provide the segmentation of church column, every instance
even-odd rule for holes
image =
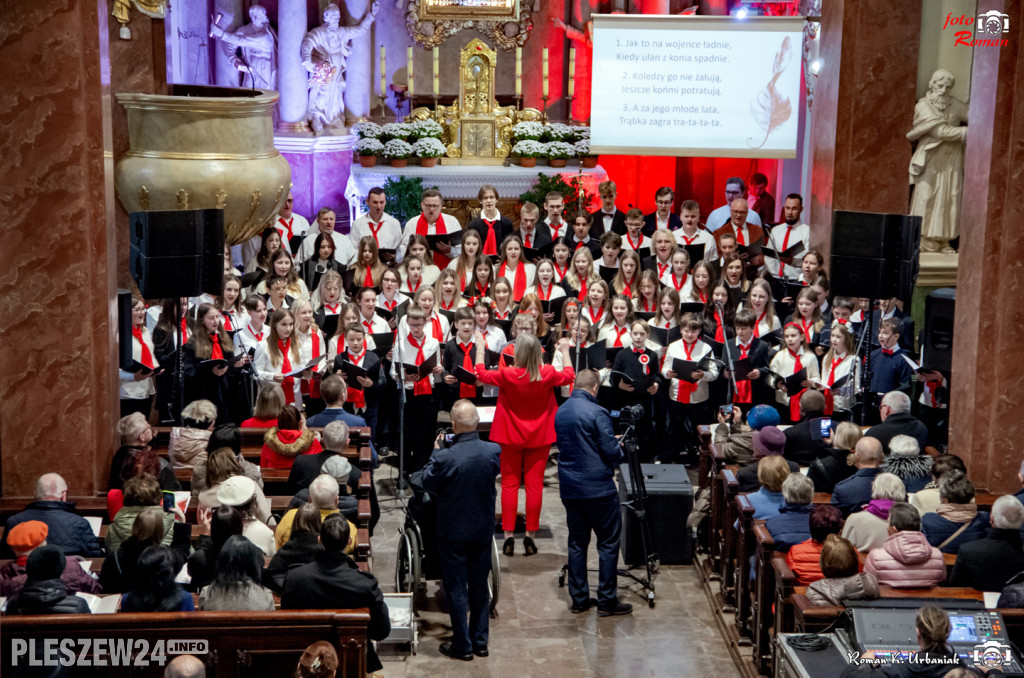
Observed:
[[[368,31],[352,41],[351,51],[346,62],[346,84],[344,96],[346,108],[346,126],[362,118],[368,118],[370,111],[370,96],[372,76],[375,71],[373,64],[374,51],[372,41],[373,31]],[[349,0],[345,3],[349,25],[357,25],[371,9],[371,0]]]
[[[307,9],[305,0],[281,0],[278,6],[278,88],[280,92],[278,130],[292,132],[309,131],[306,116],[308,99],[307,72],[302,64],[300,53],[301,42],[308,29]]]
[[[1024,289],[1024,240],[1019,233],[1024,217],[1024,116],[1011,114],[1021,105],[1019,94],[1024,86],[1024,58],[1019,48],[1024,37],[1022,22],[1011,19],[1009,32],[996,37],[1006,40],[1006,46],[974,46],[966,144],[957,289],[950,423],[950,451],[962,457],[976,486],[994,492],[1014,492],[1020,487],[1016,477],[1024,454],[1020,442],[1024,437],[1024,419],[1019,415],[1024,399],[1024,351],[1021,347],[1020,329],[1024,319],[1019,293]],[[979,0],[977,14],[993,10],[1012,14],[1018,3],[995,0]]]

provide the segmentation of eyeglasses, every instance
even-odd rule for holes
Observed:
[[[660,206],[669,206],[674,202],[670,199],[668,200],[656,200],[656,204]]]

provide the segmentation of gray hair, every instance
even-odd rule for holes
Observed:
[[[347,424],[342,421],[332,421],[325,426],[323,431],[324,441],[324,449],[336,452],[341,452],[346,448],[349,440],[349,429]]]
[[[1000,497],[994,502],[991,513],[992,525],[996,528],[1004,529],[1019,530],[1024,522],[1024,506],[1015,496],[1009,495],[1005,495]]]
[[[909,396],[901,391],[892,391],[885,394],[880,404],[889,407],[894,414],[905,413],[910,411],[911,403]]]
[[[119,419],[117,426],[117,432],[120,436],[123,444],[128,444],[134,442],[149,424],[146,416],[139,412],[135,412]]]
[[[889,525],[893,527],[898,531],[920,531],[921,527],[921,521],[919,511],[913,506],[905,502],[895,502],[890,509],[889,516]]]
[[[38,500],[42,500],[59,499],[62,493],[66,492],[68,488],[66,481],[59,474],[53,473],[48,473],[39,477],[36,484],[35,497]]]
[[[320,509],[332,509],[337,508],[338,497],[340,488],[337,480],[328,474],[322,474],[312,481],[309,488],[310,502]]]
[[[782,492],[784,501],[788,504],[808,504],[812,502],[814,491],[814,486],[812,481],[801,473],[791,473],[785,480],[782,485]]]
[[[920,445],[916,439],[908,435],[901,434],[893,437],[889,444],[890,453],[895,456],[903,456],[910,457],[920,455]]]
[[[475,405],[470,401],[466,399],[460,399],[453,404],[450,413],[453,424],[457,421],[461,428],[472,430],[476,429],[479,423],[479,414]]]
[[[182,409],[181,416],[185,419],[191,420],[199,424],[209,426],[216,421],[218,412],[216,406],[210,400],[200,399],[191,402]]]
[[[877,475],[872,483],[872,490],[871,495],[872,499],[888,499],[894,501],[906,501],[906,490],[903,482],[897,475],[890,473],[881,473]]]
[[[964,473],[957,471],[952,471],[945,474],[939,479],[938,486],[940,499],[946,499],[948,503],[957,504],[965,504],[969,503],[974,499],[975,491],[973,484]]]

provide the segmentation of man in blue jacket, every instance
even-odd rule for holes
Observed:
[[[871,487],[875,478],[881,471],[880,466],[884,458],[881,442],[874,438],[869,436],[863,436],[856,444],[854,450],[854,465],[857,469],[854,475],[836,484],[831,499],[831,504],[837,505],[845,516],[860,510],[861,506],[868,503],[871,499]]]
[[[624,460],[624,454],[614,434],[610,414],[596,402],[601,379],[594,370],[584,370],[577,375],[572,396],[557,410],[555,425],[559,455],[558,469],[561,500],[566,510],[568,536],[568,581],[573,613],[583,613],[596,604],[600,616],[629,614],[633,607],[617,599],[617,568],[621,526],[620,504],[614,479],[615,470]],[[590,598],[587,574],[587,554],[592,530],[596,536],[599,558],[599,578],[598,599]]]
[[[6,522],[4,535],[0,541],[0,558],[14,558],[15,554],[7,542],[7,536],[16,525],[32,520],[36,520],[48,524],[48,543],[57,548],[66,555],[80,555],[88,558],[101,556],[103,552],[98,539],[88,521],[75,513],[75,504],[67,501],[68,495],[68,487],[66,481],[57,473],[48,473],[39,477],[36,487],[35,500],[27,505],[23,511],[12,516]]]
[[[466,661],[488,656],[489,602],[488,580],[490,573],[493,535],[495,527],[496,479],[500,469],[498,444],[481,441],[477,432],[479,417],[476,407],[469,400],[461,399],[452,406],[451,416],[454,440],[450,447],[435,450],[422,473],[422,486],[437,503],[437,534],[443,581],[453,632],[452,640],[441,644],[439,650],[445,656]]]

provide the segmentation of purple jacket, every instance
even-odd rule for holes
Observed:
[[[87,573],[80,564],[82,560],[78,557],[68,555],[66,559],[65,569],[61,577],[70,596],[77,592],[92,593],[100,593],[102,589],[98,581]],[[0,570],[0,595],[11,597],[17,594],[25,584],[27,577],[24,564],[19,564],[17,559],[4,565]]]
[[[946,581],[946,572],[942,553],[936,548],[930,545],[926,537],[919,531],[901,531],[888,537],[881,547],[869,551],[863,571],[875,573],[879,583],[898,588],[923,587],[933,587]]]

